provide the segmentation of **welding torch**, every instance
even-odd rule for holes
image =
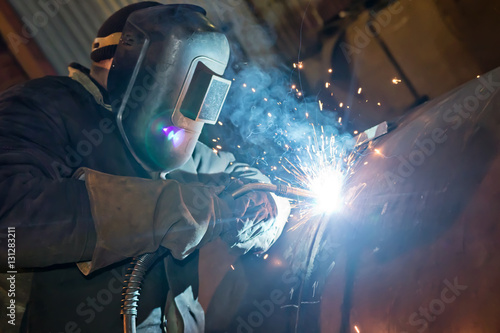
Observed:
[[[278,196],[297,200],[304,199],[313,199],[316,197],[311,191],[299,188],[278,184],[278,185],[263,183],[250,183],[242,186],[230,194],[234,199],[238,198],[250,192],[255,191],[262,191],[274,193]]]

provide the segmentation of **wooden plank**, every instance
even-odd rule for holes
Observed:
[[[26,81],[28,78],[26,74],[8,49],[3,40],[0,40],[0,68],[3,68],[0,72],[0,92],[16,84]]]
[[[0,0],[0,32],[10,51],[23,69],[30,78],[36,78],[48,75],[56,75],[56,72],[36,43],[33,37],[23,27],[24,23],[12,7],[7,0]]]

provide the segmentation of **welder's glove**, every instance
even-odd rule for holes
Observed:
[[[110,175],[81,167],[74,176],[81,179],[83,174],[89,195],[92,215],[97,235],[96,247],[91,262],[79,264],[80,269],[86,274],[124,259],[155,251],[161,246],[168,248],[175,259],[182,259],[204,244],[218,237],[222,230],[221,220],[231,220],[232,214],[224,200],[217,196],[224,188],[207,186],[197,183],[183,184],[173,180],[154,180]]]
[[[230,194],[235,189],[244,184],[240,181],[235,181],[221,196],[233,213],[234,223],[225,223],[222,232],[221,237],[230,247],[235,253],[242,254],[249,251],[258,252],[267,251],[280,235],[286,222],[289,214],[289,210],[283,214],[278,219],[278,211],[276,203],[277,197],[270,193],[261,191],[256,191],[248,193],[237,199],[233,199]],[[290,206],[285,205],[286,209]]]

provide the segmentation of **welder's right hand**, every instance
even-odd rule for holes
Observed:
[[[250,251],[257,252],[267,251],[280,235],[287,219],[278,219],[278,210],[275,197],[270,193],[262,191],[256,191],[250,192],[238,198],[234,198],[230,195],[235,190],[244,185],[242,181],[234,180],[232,184],[226,188],[225,192],[221,196],[233,213],[232,220],[224,223],[221,237],[229,246],[235,254],[243,254]]]
[[[219,236],[223,226],[222,220],[227,221],[231,220],[233,215],[225,201],[218,196],[224,187],[205,186],[199,183],[182,184],[174,180],[150,180],[141,178],[114,176],[81,167],[74,176],[82,179],[83,174],[89,196],[91,209],[97,236],[97,241],[91,262],[79,264],[80,269],[86,274],[124,259],[155,251],[161,246],[168,248],[175,259],[183,259],[196,249]]]

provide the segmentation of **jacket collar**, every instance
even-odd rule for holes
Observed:
[[[90,71],[83,66],[76,63],[71,63],[68,68],[69,72],[69,77],[74,80],[81,84],[93,97],[96,103],[100,105],[109,111],[113,111],[112,110],[111,104],[108,103],[107,98],[107,94],[104,88],[100,85],[93,79],[90,76]]]

